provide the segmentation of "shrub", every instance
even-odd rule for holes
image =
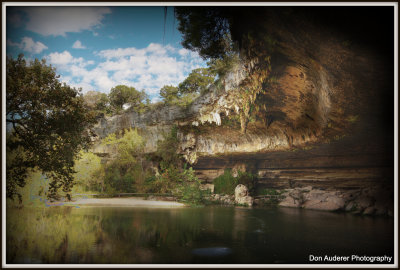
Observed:
[[[177,185],[177,195],[181,197],[180,200],[187,203],[194,204],[199,204],[203,203],[205,192],[206,191],[201,190],[200,187],[200,180],[195,176],[194,171],[191,167],[188,169],[186,169],[186,164],[181,174],[180,182]]]
[[[232,173],[231,169],[225,169],[223,175],[221,175],[214,179],[213,184],[214,182],[214,192],[218,194],[224,194],[233,195],[235,189],[238,184],[238,179],[233,176]]]
[[[214,185],[214,192],[218,194],[224,194],[233,195],[236,187],[238,184],[242,184],[246,186],[249,190],[250,193],[254,193],[253,192],[255,188],[257,179],[256,175],[246,172],[241,172],[239,169],[237,177],[233,177],[231,169],[225,169],[224,174],[214,179],[213,183]]]
[[[256,184],[257,176],[251,173],[247,172],[241,172],[239,169],[237,178],[238,180],[238,184],[242,184],[246,186],[251,194],[252,193],[253,193],[255,189]]]
[[[179,198],[180,201],[191,204],[200,204],[203,202],[205,191],[200,190],[200,180],[196,177],[192,168],[186,169],[186,164],[183,169],[172,167],[166,169],[158,176],[149,177],[145,181],[146,186],[148,191],[154,193],[159,193],[163,194],[167,193],[171,193]]]
[[[101,168],[101,158],[94,154],[90,152],[85,152],[81,151],[79,159],[75,161],[74,169],[76,173],[74,175],[74,180],[75,184],[72,190],[75,193],[87,192],[88,191],[94,189],[97,191],[101,191],[97,188],[103,185],[102,179],[95,176]]]
[[[94,174],[98,181],[102,185],[97,185],[97,188],[92,186],[91,188],[109,194],[113,194],[119,192],[136,192],[145,190],[145,180],[150,173],[143,168],[143,162],[145,158],[143,152],[145,142],[136,129],[127,129],[118,134],[113,133],[107,136],[102,142],[104,145],[108,145],[118,152],[117,158],[109,162]]]
[[[176,126],[174,126],[171,130],[169,134],[164,134],[164,140],[160,141],[157,142],[157,150],[155,154],[156,156],[160,161],[160,167],[162,171],[163,171],[169,168],[176,167],[181,163],[181,157],[177,152],[177,150],[179,142],[177,135],[178,130]]]

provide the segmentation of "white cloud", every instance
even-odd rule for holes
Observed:
[[[203,60],[196,54],[186,53],[183,57],[179,52],[179,50],[170,46],[163,46],[159,44],[150,44],[148,47],[140,49],[134,47],[105,50],[95,53],[102,60],[90,69],[88,66],[95,63],[82,59],[73,57],[69,51],[52,53],[47,56],[48,61],[67,74],[65,78],[70,78],[68,84],[77,87],[82,87],[84,92],[91,90],[95,90],[107,93],[113,87],[120,84],[132,86],[139,90],[143,89],[150,95],[152,100],[155,101],[161,87],[165,85],[177,85],[194,69],[205,65]]]
[[[71,54],[67,51],[65,51],[61,53],[56,52],[49,55],[48,58],[49,63],[60,66],[63,66],[73,63],[73,58]]]
[[[184,56],[186,56],[189,52],[190,51],[184,48],[183,48],[178,51],[179,55]]]
[[[12,46],[16,46],[23,50],[24,51],[30,52],[34,54],[37,54],[42,52],[43,50],[48,49],[48,47],[42,43],[38,41],[36,43],[32,38],[28,37],[23,37],[21,43],[15,43],[10,40],[7,40],[7,45]]]
[[[115,49],[103,50],[98,53],[98,55],[104,58],[110,59],[113,58],[119,58],[132,55],[136,56],[138,55],[143,56],[146,54],[145,50],[142,49],[142,50],[134,48],[128,48],[122,49],[124,48],[117,48],[119,49]]]
[[[80,42],[82,41],[77,40],[72,46],[72,48],[77,49],[85,49],[86,47],[87,46],[82,46],[84,45]]]
[[[54,36],[65,36],[67,32],[80,32],[84,30],[91,30],[100,25],[104,15],[111,13],[110,8],[104,7],[49,7],[29,7],[22,9],[28,14],[28,21],[26,25],[26,29],[45,36],[53,35]]]
[[[72,56],[70,52],[66,51],[59,53],[57,52],[51,53],[45,57],[48,63],[49,63],[55,66],[59,69],[65,72],[71,72],[73,69],[73,67],[82,69],[82,72],[85,71],[84,67],[95,64],[93,60],[87,61],[85,61],[82,57],[76,58]],[[80,76],[78,72],[76,76]]]

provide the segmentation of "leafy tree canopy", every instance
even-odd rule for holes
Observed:
[[[174,12],[179,23],[178,29],[183,35],[182,45],[186,48],[197,52],[205,59],[215,59],[222,58],[227,54],[232,54],[232,52],[248,53],[249,46],[248,39],[262,39],[268,31],[265,27],[265,22],[268,15],[267,9],[263,7],[202,7],[176,7]]]
[[[190,104],[199,94],[203,94],[208,91],[211,84],[215,81],[216,73],[215,69],[207,68],[199,68],[192,71],[184,81],[180,83],[178,87],[167,85],[160,89],[160,95],[166,103],[179,105],[186,106]]]
[[[189,75],[183,82],[179,84],[179,91],[181,95],[188,93],[199,93],[203,94],[207,91],[209,86],[214,82],[215,78],[215,74],[211,69],[207,68],[197,68],[199,69],[194,69]]]
[[[164,85],[160,90],[160,95],[163,99],[164,101],[168,103],[172,101],[173,100],[178,98],[179,88],[171,85]]]
[[[227,9],[218,7],[175,7],[175,14],[179,22],[178,30],[183,34],[183,40],[182,44],[184,47],[197,52],[204,58],[218,58],[233,46],[230,41],[229,24],[229,17],[227,11]]]
[[[144,102],[148,99],[147,95],[144,90],[140,91],[136,90],[134,87],[130,87],[125,85],[119,85],[111,89],[109,96],[110,101],[111,105],[117,112],[122,109],[124,104],[128,104],[134,109],[139,111],[143,110],[144,106],[145,106]]]
[[[27,64],[22,54],[17,59],[7,58],[6,65],[6,106],[7,140],[6,144],[7,158],[6,170],[7,184],[7,197],[12,198],[18,195],[18,187],[25,186],[25,179],[30,169],[37,169],[51,179],[48,197],[55,197],[59,188],[68,193],[73,185],[73,175],[74,158],[81,149],[87,147],[90,142],[89,129],[95,120],[93,114],[88,112],[80,91],[65,84],[60,83],[53,67],[46,65],[45,60],[40,61],[36,59]]]
[[[107,94],[95,91],[88,91],[83,97],[86,104],[91,110],[94,110],[100,113],[110,113],[110,102],[109,98]]]

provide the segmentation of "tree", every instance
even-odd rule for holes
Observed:
[[[107,95],[108,94],[98,92],[96,91],[88,91],[83,97],[86,104],[90,109],[95,111],[99,113],[111,113],[110,108],[110,101]]]
[[[182,44],[184,47],[197,52],[204,58],[218,58],[225,54],[226,51],[231,49],[233,45],[231,42],[229,30],[230,25],[229,22],[229,11],[227,8],[215,7],[175,7],[175,16],[177,17],[179,24],[178,29],[183,35],[183,39]]]
[[[160,90],[160,95],[166,103],[169,103],[175,99],[177,99],[178,98],[179,88],[171,85],[164,85]]]
[[[100,110],[105,110],[109,103],[110,102],[108,97],[107,94],[95,91],[88,91],[83,97],[85,102],[90,108]]]
[[[197,93],[204,94],[208,89],[210,85],[214,82],[215,78],[215,73],[209,68],[199,68],[193,70],[183,82],[179,84],[179,93],[182,95],[190,93]]]
[[[81,94],[77,89],[60,83],[53,67],[47,66],[45,60],[40,61],[36,59],[28,65],[21,54],[17,59],[7,58],[6,69],[6,106],[7,140],[6,145],[7,163],[6,167],[7,197],[13,199],[16,195],[21,199],[17,188],[25,186],[25,178],[30,170],[37,169],[51,179],[48,196],[53,198],[57,196],[57,192],[60,187],[70,197],[69,193],[73,184],[73,175],[74,158],[80,150],[89,146],[90,142],[89,128],[95,123],[94,115],[88,112]]]
[[[186,48],[197,52],[205,59],[215,59],[222,58],[227,54],[234,52],[239,52],[243,58],[249,51],[249,47],[247,42],[250,36],[255,39],[262,40],[268,32],[267,25],[265,22],[268,17],[268,12],[275,12],[279,10],[274,10],[270,7],[208,7],[198,7],[193,6],[189,7],[175,7],[175,15],[179,23],[178,30],[182,33],[183,37],[182,45]]]
[[[144,101],[146,101],[148,97],[144,90],[140,91],[137,90],[133,87],[129,87],[125,85],[119,85],[111,89],[109,96],[110,102],[115,111],[118,112],[123,109],[123,105],[128,104],[134,109],[138,111],[142,111],[145,106]]]
[[[103,143],[111,147],[118,153],[115,159],[105,165],[104,170],[104,183],[109,189],[126,192],[135,192],[139,189],[143,188],[142,186],[147,174],[143,167],[144,157],[144,152],[145,140],[139,134],[137,129],[130,129],[123,130],[117,139],[117,134],[113,133],[109,135],[104,139]]]

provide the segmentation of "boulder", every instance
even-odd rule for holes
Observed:
[[[247,187],[244,185],[240,184],[236,186],[235,191],[235,199],[238,198],[248,196],[249,192]]]
[[[287,207],[299,207],[301,206],[298,200],[296,200],[290,196],[286,196],[286,198],[281,201],[278,205],[280,206]]]
[[[251,206],[253,205],[253,199],[250,195],[249,197],[249,192],[247,187],[241,184],[240,184],[236,186],[235,191],[235,203],[237,204]]]
[[[306,201],[303,205],[304,208],[309,209],[320,210],[331,211],[335,211],[341,209],[343,209],[345,204],[345,200],[337,195],[337,194],[330,192],[322,195],[322,194],[316,197],[320,198],[324,198],[322,200],[320,199],[313,199]]]

